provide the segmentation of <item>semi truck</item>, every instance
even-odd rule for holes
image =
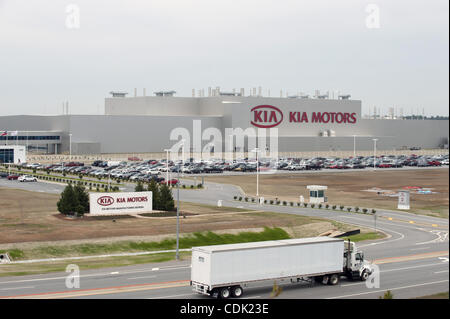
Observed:
[[[239,298],[243,295],[245,287],[254,282],[265,281],[289,280],[295,282],[307,281],[331,285],[337,285],[341,277],[345,276],[353,280],[365,280],[373,273],[373,268],[370,263],[364,260],[364,254],[356,249],[356,243],[339,238],[321,237],[266,241],[235,244],[205,246],[192,248],[191,273],[191,279],[190,283],[194,292],[217,298],[225,299],[231,297]]]

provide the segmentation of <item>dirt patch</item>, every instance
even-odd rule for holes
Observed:
[[[306,185],[325,185],[329,187],[326,193],[330,205],[343,205],[373,208],[381,208],[393,210],[397,209],[398,198],[394,196],[386,196],[382,193],[368,192],[367,189],[377,189],[390,191],[395,193],[408,187],[419,187],[423,189],[433,189],[430,194],[422,194],[413,190],[410,197],[412,212],[448,218],[449,206],[449,171],[447,167],[438,169],[384,170],[371,171],[371,170],[348,172],[325,172],[264,175],[260,174],[259,194],[267,199],[275,199],[298,202],[300,194],[304,196],[305,200],[309,200],[309,194]],[[256,192],[255,175],[239,176],[208,176],[205,181],[238,185],[250,196],[254,196]]]

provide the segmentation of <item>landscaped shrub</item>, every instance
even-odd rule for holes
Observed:
[[[287,204],[287,202],[285,201],[283,201],[283,205],[286,206]]]
[[[355,212],[359,212],[360,208],[359,207],[355,207],[354,210]]]
[[[327,210],[329,208],[329,204],[326,204],[325,208],[326,207]]]
[[[254,203],[255,202],[255,198],[251,198],[251,202]]]
[[[190,185],[190,188],[193,189],[194,187],[194,185]]]
[[[315,206],[315,204],[311,204],[311,208],[314,208]]]
[[[305,208],[309,205],[307,203],[303,203],[303,205]]]
[[[373,208],[371,211],[372,214],[375,214],[376,212],[375,208],[374,210]]]
[[[245,199],[245,202],[248,202],[248,197],[245,197],[244,201]]]
[[[184,185],[183,183],[182,188],[185,189],[186,187],[185,183]]]
[[[344,208],[344,206],[342,205],[340,205],[340,210],[343,210]]]
[[[270,204],[274,204],[274,200],[270,200]]]
[[[237,196],[234,196],[233,199],[236,200],[237,198]]]
[[[290,206],[294,206],[294,203],[292,202],[290,202]]]
[[[242,197],[239,197],[239,201],[242,201]]]
[[[322,204],[318,204],[318,208],[321,209],[322,208]]]
[[[335,210],[337,206],[335,204],[334,206],[333,204],[332,209]]]
[[[347,210],[349,213],[351,211],[351,207],[348,207]]]
[[[368,211],[368,209],[364,208],[362,210],[364,214],[365,212],[365,215]]]

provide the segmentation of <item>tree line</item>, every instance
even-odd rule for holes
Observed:
[[[174,201],[170,187],[166,184],[158,184],[155,180],[151,180],[149,184],[148,182],[147,188],[140,182],[138,182],[135,188],[136,192],[148,191],[152,191],[152,204],[153,210],[174,211],[175,207]]]

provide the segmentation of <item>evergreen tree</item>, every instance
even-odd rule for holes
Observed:
[[[152,206],[153,210],[160,210],[162,205],[161,204],[160,197],[161,199],[160,192],[158,185],[154,179],[152,179],[149,184],[147,190],[152,192]]]
[[[77,208],[79,209],[80,204],[78,200],[77,195],[74,190],[74,189],[71,184],[68,184],[65,188],[61,195],[60,199],[57,203],[57,207],[59,212],[66,215],[70,215],[75,213],[76,211],[77,213]]]
[[[139,181],[136,186],[135,188],[135,192],[141,192],[145,191],[145,190],[142,183]]]
[[[160,195],[161,209],[167,211],[173,211],[175,206],[174,205],[174,201],[171,190],[170,189],[166,184],[164,184],[160,186]]]
[[[78,185],[74,187],[74,190],[78,199],[79,203],[82,207],[77,208],[77,213],[80,215],[84,215],[85,213],[89,213],[89,208],[90,210],[89,203],[89,195],[84,186]]]

